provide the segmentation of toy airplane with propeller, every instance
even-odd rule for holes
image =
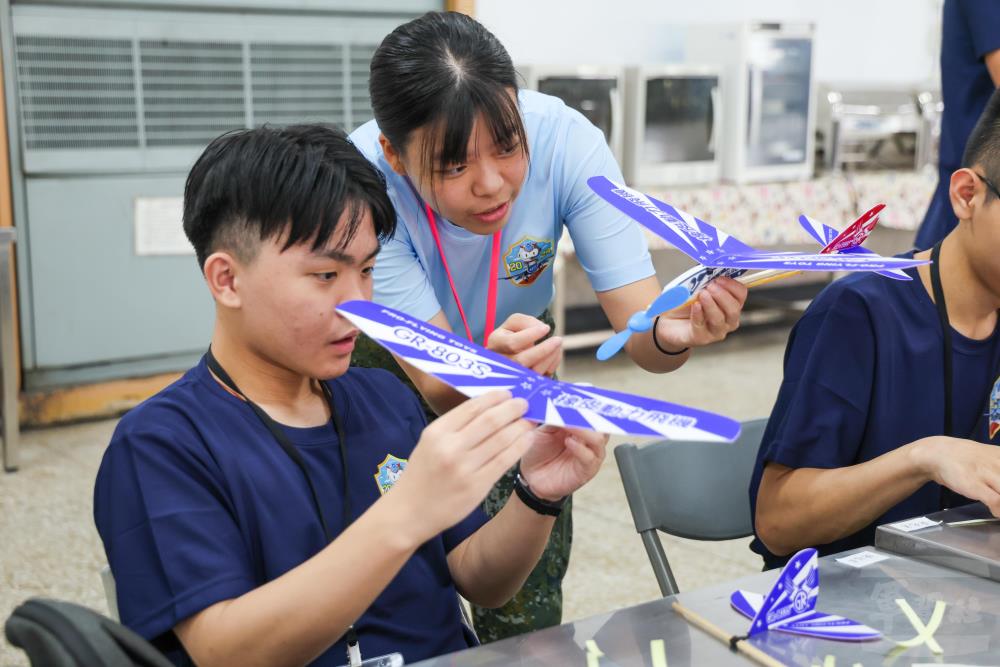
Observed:
[[[696,261],[697,265],[668,283],[661,294],[646,310],[635,313],[629,320],[626,329],[615,334],[598,348],[597,358],[604,361],[618,353],[633,334],[648,331],[652,326],[656,316],[692,302],[695,295],[716,277],[725,276],[737,279],[750,288],[806,271],[870,271],[896,280],[910,280],[904,269],[930,262],[926,260],[881,256],[860,246],[877,224],[879,212],[885,207],[880,204],[867,211],[842,232],[803,215],[798,222],[823,246],[819,253],[771,252],[755,249],[712,225],[668,204],[601,176],[589,178],[588,184],[594,192],[618,209]]]

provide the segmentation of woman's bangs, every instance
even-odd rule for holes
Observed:
[[[505,88],[495,87],[481,88],[470,86],[459,90],[443,105],[438,119],[430,124],[423,148],[422,161],[430,174],[444,170],[451,166],[464,163],[469,159],[468,146],[477,116],[481,115],[497,147],[506,148],[518,145],[527,153],[526,135],[517,100],[509,94]]]

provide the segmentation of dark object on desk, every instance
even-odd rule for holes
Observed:
[[[5,623],[5,634],[11,644],[25,651],[32,666],[61,667],[172,667],[172,663],[143,638],[127,628],[88,608],[66,602],[33,597],[17,607]]]
[[[941,522],[937,525],[908,532],[891,524],[877,527],[875,545],[882,549],[928,561],[939,565],[996,581],[1000,581],[1000,523],[980,521],[993,517],[981,502],[926,515],[930,521]]]

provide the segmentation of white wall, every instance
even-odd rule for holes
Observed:
[[[882,83],[907,84],[937,80],[941,0],[611,0],[475,0],[476,16],[505,44],[515,63],[588,64],[625,64],[664,61],[677,51],[677,30],[685,24],[743,20],[810,21],[816,24],[816,74],[818,82]]]

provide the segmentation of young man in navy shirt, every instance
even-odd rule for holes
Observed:
[[[783,382],[763,439],[750,489],[756,538],[751,547],[763,556],[767,567],[777,567],[801,547],[816,546],[823,555],[873,543],[876,525],[920,515],[972,500],[982,501],[1000,517],[1000,467],[998,385],[1000,350],[996,311],[1000,308],[1000,167],[1000,95],[994,94],[970,137],[961,168],[950,175],[950,203],[960,224],[936,247],[915,255],[935,262],[909,271],[913,281],[895,281],[873,274],[859,274],[836,281],[816,298],[792,331],[786,350]]]
[[[178,664],[337,665],[348,662],[346,644],[357,642],[367,658],[400,651],[408,662],[465,648],[475,642],[462,625],[458,593],[483,606],[499,606],[517,591],[541,554],[563,498],[594,476],[602,462],[607,438],[594,433],[535,427],[521,419],[527,403],[498,391],[467,401],[427,427],[416,397],[387,371],[348,367],[357,330],[333,309],[342,301],[371,297],[373,263],[381,242],[392,234],[396,219],[381,177],[340,131],[319,125],[234,132],[212,142],[190,172],[185,190],[184,223],[217,309],[210,350],[196,368],[122,418],[101,465],[95,488],[95,518],[117,586],[121,621],[158,645]],[[520,460],[520,490],[491,521],[478,508],[493,483]]]

